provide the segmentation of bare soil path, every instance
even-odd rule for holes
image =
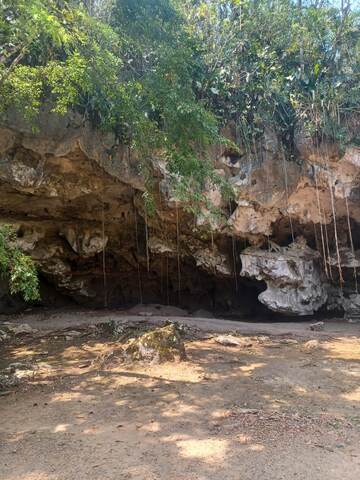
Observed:
[[[248,324],[244,326],[230,322],[179,317],[179,321],[195,325],[201,331],[195,339],[186,342],[188,361],[158,365],[124,364],[107,355],[115,346],[111,338],[83,336],[66,340],[60,335],[44,335],[0,348],[2,362],[36,361],[37,369],[33,378],[6,396],[0,396],[0,479],[5,480],[259,480],[301,479],[305,480],[359,480],[360,473],[360,325],[328,324],[323,332],[310,332],[307,324]],[[29,317],[16,320],[47,329],[104,321],[104,313],[67,312],[63,317],[56,313],[46,321]],[[226,347],[203,334],[208,331],[228,331],[236,328],[246,337],[248,347]],[[117,314],[107,312],[106,319]],[[161,319],[150,317],[156,323]]]
[[[129,310],[72,310],[50,310],[30,311],[22,314],[9,316],[0,314],[0,321],[8,321],[10,317],[13,323],[26,323],[37,329],[46,330],[51,330],[69,327],[73,328],[83,325],[93,325],[107,321],[121,322],[125,324],[130,321],[146,320],[155,324],[161,323],[168,318],[199,329],[203,331],[221,332],[235,331],[248,335],[256,334],[275,335],[295,335],[303,337],[326,336],[333,335],[342,336],[360,335],[360,324],[352,324],[340,319],[327,320],[323,331],[315,332],[310,332],[309,326],[312,320],[302,321],[296,320],[287,322],[282,320],[279,314],[279,322],[260,322],[244,321],[189,316],[185,310],[180,317],[181,308],[153,305],[133,308]]]

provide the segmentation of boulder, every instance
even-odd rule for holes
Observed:
[[[310,325],[310,330],[315,331],[322,331],[324,328],[324,322],[320,321],[318,322],[316,322]]]
[[[132,360],[141,361],[146,361],[154,363],[160,363],[165,361],[184,360],[186,356],[184,344],[181,337],[180,331],[176,324],[171,324],[145,333],[136,339],[131,340],[125,351],[126,356]]]

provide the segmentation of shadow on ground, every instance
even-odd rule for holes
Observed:
[[[14,362],[31,357],[37,359],[38,369],[30,383],[0,400],[1,418],[0,477],[5,480],[132,479],[220,480],[275,479],[358,479],[360,474],[360,339],[355,336],[324,339],[317,343],[286,338],[251,337],[252,346],[247,348],[221,346],[212,339],[187,342],[188,361],[158,365],[127,365],[107,356],[116,346],[110,339],[85,337],[66,342],[61,339],[46,338],[7,348],[3,353]]]

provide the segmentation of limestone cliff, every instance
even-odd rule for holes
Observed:
[[[0,129],[0,221],[16,226],[19,245],[37,261],[42,285],[42,302],[47,305],[70,300],[93,306],[117,306],[141,302],[177,303],[189,308],[203,307],[248,315],[272,311],[303,315],[334,306],[334,294],[328,302],[329,288],[337,292],[341,273],[345,298],[356,291],[356,269],[360,264],[359,246],[360,204],[360,149],[352,146],[340,153],[338,146],[324,142],[315,143],[299,131],[292,155],[286,154],[271,130],[250,150],[236,153],[214,146],[212,157],[218,173],[226,177],[235,189],[235,201],[224,203],[219,192],[213,189],[203,193],[223,214],[209,219],[206,208],[195,218],[184,210],[172,197],[165,169],[160,160],[153,158],[151,163],[156,209],[155,216],[146,215],[143,205],[144,180],[139,172],[139,160],[135,153],[112,136],[93,129],[76,115],[61,117],[42,112],[36,133],[16,116],[10,117]],[[7,311],[13,304],[3,284],[0,308]],[[296,240],[301,236],[303,243]]]

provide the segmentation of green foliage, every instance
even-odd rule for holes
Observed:
[[[267,0],[209,0],[203,1],[187,0],[184,4],[188,17],[188,24],[192,34],[198,41],[206,67],[198,87],[202,95],[210,97],[214,109],[225,124],[233,120],[238,129],[240,141],[247,146],[270,125],[286,143],[290,143],[298,124],[304,124],[310,133],[320,136],[324,135],[338,140],[350,135],[347,126],[349,116],[359,113],[360,92],[359,88],[360,56],[359,11],[347,8],[342,11],[330,2],[300,2],[289,0],[278,0],[271,2]]]
[[[196,55],[191,38],[186,31],[183,16],[170,0],[121,0],[104,3],[104,9],[112,15],[102,15],[101,2],[80,2],[63,0],[3,0],[0,4],[3,25],[0,79],[0,103],[3,113],[14,104],[29,121],[34,121],[42,103],[51,101],[55,113],[64,114],[70,109],[76,109],[88,120],[101,129],[114,131],[120,140],[141,152],[144,161],[156,152],[160,152],[178,178],[193,177],[192,185],[199,191],[204,188],[207,172],[201,162],[207,147],[219,139],[216,119],[207,108],[206,101],[198,98],[194,86],[200,59]],[[101,19],[107,18],[107,23],[88,14],[82,4],[88,7],[88,12],[96,11]]]
[[[36,267],[32,259],[19,250],[16,246],[16,234],[12,227],[8,225],[2,225],[0,228],[0,275],[8,279],[11,294],[20,294],[26,302],[38,300],[40,298],[39,289],[39,285]]]
[[[154,215],[156,211],[156,206],[154,198],[152,194],[147,189],[143,194],[142,196],[144,205],[144,209],[147,216],[151,216],[150,217]]]
[[[333,138],[343,143],[356,141],[350,128],[351,116],[359,112],[360,82],[359,12],[355,9],[334,7],[330,2],[297,2],[290,0],[81,0],[0,0],[0,113],[14,106],[35,126],[38,110],[46,103],[51,104],[54,112],[62,115],[73,108],[100,129],[114,131],[119,141],[138,151],[144,163],[155,154],[164,158],[179,196],[188,198],[189,205],[202,202],[202,191],[218,183],[209,159],[209,146],[225,142],[219,130],[230,123],[235,124],[238,143],[243,145],[248,153],[268,125],[275,130],[287,149],[291,150],[296,129],[300,126],[314,136]],[[222,186],[231,195],[230,189]]]

